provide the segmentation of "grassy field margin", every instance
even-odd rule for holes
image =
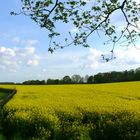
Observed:
[[[8,92],[8,96],[7,96],[0,101],[0,108],[2,108],[12,97],[16,94],[17,90],[15,89],[8,89],[0,88],[0,91]]]
[[[1,97],[0,104],[0,140],[6,140],[6,139],[3,134],[3,130],[2,123],[4,118],[3,115],[3,106],[15,95],[17,91],[15,87],[14,89],[2,88],[0,86],[0,92],[7,95],[3,96],[5,97]]]

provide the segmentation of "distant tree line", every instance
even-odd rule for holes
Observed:
[[[46,84],[45,80],[27,80],[29,81],[25,81],[21,84],[28,85],[42,85]]]
[[[119,72],[114,71],[110,72],[100,73],[93,75],[90,76],[86,75],[85,77],[79,76],[81,75],[76,74],[72,76],[71,77],[67,75],[65,76],[61,79],[50,79],[50,78],[45,81],[46,80],[31,80],[25,81],[22,83],[6,82],[4,82],[0,83],[1,84],[15,84],[32,85],[50,85],[67,84],[87,84],[106,83],[119,82],[134,81],[140,81],[140,68],[136,68],[138,69],[132,70],[127,71],[127,70]]]
[[[85,77],[81,77],[80,75],[76,74],[72,76],[71,77],[67,75],[68,76],[64,76],[62,79],[49,79],[45,81],[46,80],[31,80],[25,81],[21,84],[28,85],[50,85],[67,84],[85,84],[102,83],[108,83],[117,82],[134,81],[140,81],[140,68],[136,68],[138,69],[132,70],[127,71],[127,70],[119,72],[113,71],[111,72],[99,73],[95,75],[91,76],[86,75]]]
[[[1,85],[13,85],[17,83],[11,82],[0,82]]]
[[[46,80],[31,80],[25,81],[21,84],[28,85],[46,85],[44,84],[51,85],[66,84],[81,84],[86,83],[86,82],[85,78],[84,78],[77,74],[76,74],[72,76],[71,77],[67,75],[68,76],[65,76],[61,79],[50,79],[50,78],[45,81]]]
[[[130,70],[128,71],[126,70],[122,72],[117,72],[115,71],[103,73],[99,73],[95,75],[94,75],[93,79],[93,83],[105,83],[118,82],[133,81],[139,81],[140,79],[140,68],[139,68],[135,70]]]

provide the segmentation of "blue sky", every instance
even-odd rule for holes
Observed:
[[[118,71],[122,70],[135,68],[140,67],[140,51],[133,47],[127,48],[116,46],[115,53],[117,59],[113,61],[106,63],[102,61],[101,54],[110,52],[110,46],[104,46],[103,43],[104,37],[100,37],[94,34],[89,40],[91,47],[89,48],[85,48],[76,46],[72,46],[61,50],[57,50],[52,54],[48,53],[48,48],[49,40],[47,36],[48,32],[44,29],[42,29],[28,17],[22,15],[16,16],[11,16],[10,13],[12,11],[20,11],[21,4],[19,0],[5,0],[0,2],[0,65],[0,81],[3,82],[8,81],[21,82],[25,80],[34,79],[43,79],[45,80],[49,78],[61,78],[66,75],[79,74],[83,76],[87,74],[91,75],[95,74],[99,72],[111,71],[115,70]],[[62,32],[66,31],[70,31],[73,33],[77,30],[71,25],[64,25],[58,24],[57,29]],[[139,41],[136,45],[139,47]],[[60,41],[64,38],[62,37]],[[117,20],[119,17],[116,17]]]

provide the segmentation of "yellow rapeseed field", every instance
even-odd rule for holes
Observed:
[[[73,85],[37,85],[33,86],[29,85],[16,85],[17,93],[4,107],[3,112],[5,120],[3,124],[5,129],[9,129],[9,133],[11,133],[11,137],[16,137],[15,135],[22,132],[21,137],[27,137],[31,139],[83,139],[87,140],[95,138],[96,139],[103,139],[104,137],[109,138],[107,130],[112,131],[114,128],[112,139],[116,139],[113,137],[122,138],[131,138],[135,139],[140,138],[140,82],[128,82],[124,83],[100,84],[89,84]],[[12,88],[12,86],[5,86],[7,85],[1,87]],[[128,128],[129,126],[129,130],[125,130],[126,132],[122,130]],[[118,135],[117,133],[116,136],[114,131],[118,131]],[[128,125],[125,127],[123,128],[123,125]],[[133,123],[129,125],[128,122]]]

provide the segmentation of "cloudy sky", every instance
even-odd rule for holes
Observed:
[[[91,75],[95,74],[99,72],[127,70],[135,68],[140,67],[140,51],[134,47],[128,47],[130,48],[124,47],[116,46],[114,55],[116,56],[116,59],[107,63],[103,61],[101,55],[104,54],[108,54],[110,50],[110,46],[104,46],[103,43],[104,38],[96,35],[93,35],[89,40],[91,47],[89,48],[78,47],[72,46],[61,50],[57,50],[52,54],[48,53],[48,48],[49,40],[47,36],[48,32],[44,29],[42,29],[35,23],[27,17],[22,15],[18,16],[11,16],[10,13],[12,11],[20,11],[20,0],[3,0],[0,4],[0,65],[0,82],[10,81],[17,82],[21,82],[25,80],[34,79],[40,79],[57,78],[61,78],[66,75],[79,74],[83,76],[87,74]],[[63,26],[60,24],[58,24],[58,31],[67,30],[74,33],[78,30],[70,25]],[[139,42],[136,43],[137,47],[139,48]]]

